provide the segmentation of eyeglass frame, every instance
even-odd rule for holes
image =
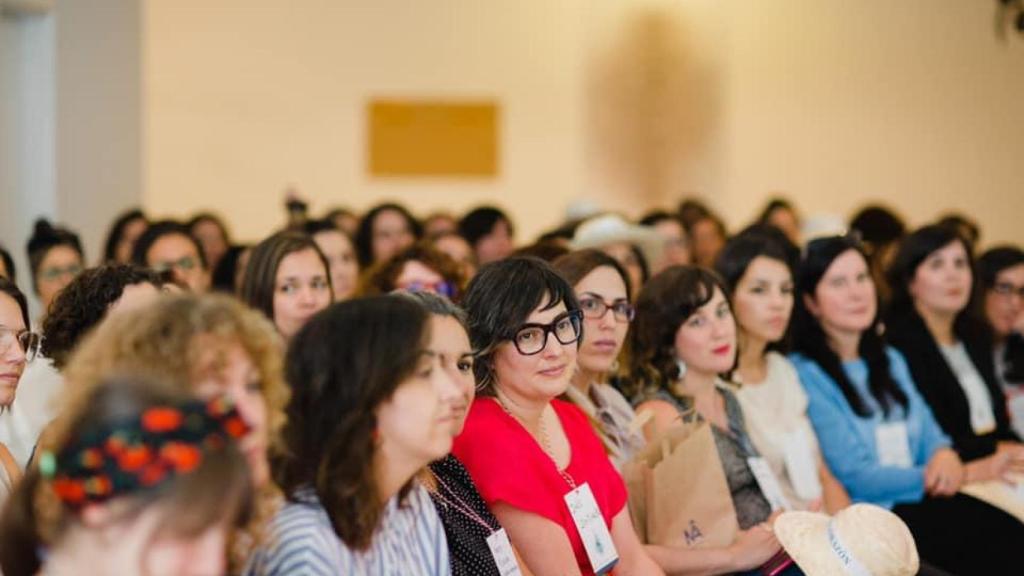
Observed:
[[[1024,285],[1020,286],[1015,286],[1014,284],[1006,282],[997,282],[989,289],[995,294],[1004,298],[1009,298],[1016,296],[1024,300]]]
[[[511,338],[508,338],[520,355],[529,356],[541,353],[546,347],[550,335],[554,335],[557,342],[561,345],[573,344],[581,340],[583,332],[583,314],[581,310],[573,309],[558,315],[548,324],[534,323],[525,323],[515,330]],[[519,347],[518,336],[523,332],[531,329],[541,329],[543,333],[540,346],[537,350],[530,352],[525,352]],[[572,340],[564,341],[557,335],[556,326],[565,319],[572,321],[575,334]]]
[[[184,256],[175,260],[162,261],[154,263],[151,267],[155,272],[160,273],[178,271],[183,273],[202,267],[201,261],[192,256]]]
[[[23,330],[19,331],[8,327],[0,326],[0,354],[4,354],[8,352],[13,343],[17,343],[26,357],[26,363],[31,363],[38,356],[44,336],[42,334],[28,330]],[[34,338],[33,341],[27,344],[22,342],[23,337]],[[9,333],[13,338],[8,342],[5,334]]]
[[[630,323],[635,319],[636,309],[628,300],[624,298],[615,300],[609,303],[599,296],[588,292],[586,295],[579,296],[578,299],[582,315],[585,319],[600,320],[611,310],[616,320],[621,323]],[[593,301],[599,303],[603,309],[600,313],[592,316],[587,314],[583,307],[585,301]],[[625,319],[615,308],[619,306],[624,306],[627,308]]]
[[[68,276],[75,277],[84,270],[84,266],[79,263],[63,266],[65,267],[52,266],[39,270],[39,278],[43,281],[52,282]]]

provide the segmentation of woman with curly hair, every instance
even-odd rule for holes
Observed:
[[[460,266],[446,254],[426,244],[418,244],[403,250],[370,270],[364,278],[360,291],[363,296],[386,294],[396,290],[432,292],[458,302],[464,289],[465,277]]]
[[[110,373],[128,373],[163,378],[176,387],[205,399],[225,395],[232,400],[251,431],[240,440],[240,448],[249,466],[257,492],[254,516],[247,526],[233,534],[230,559],[231,573],[239,573],[252,549],[262,541],[265,526],[281,503],[280,492],[270,480],[268,455],[278,447],[278,433],[284,422],[283,406],[287,403],[288,393],[282,377],[281,341],[273,327],[258,313],[229,297],[218,295],[199,296],[183,294],[163,297],[149,306],[111,316],[82,342],[67,364],[64,374],[70,389],[96,386]]]
[[[85,334],[96,326],[113,310],[122,310],[145,304],[159,293],[162,282],[156,273],[135,266],[111,264],[89,269],[81,273],[56,295],[42,324],[43,341],[40,356],[26,368],[22,379],[23,391],[9,415],[4,415],[3,420],[9,431],[12,452],[22,466],[27,462],[40,432],[57,415],[53,408],[54,400],[64,391],[64,382],[61,373],[69,355]]]
[[[315,317],[292,340],[287,359],[287,379],[293,394],[287,408],[288,421],[282,433],[287,450],[276,475],[289,501],[273,521],[271,541],[257,553],[251,574],[265,576],[300,574],[361,574],[430,576],[450,574],[448,549],[442,524],[424,487],[415,482],[415,476],[432,461],[447,455],[452,445],[453,425],[462,394],[441,360],[443,354],[431,347],[430,315],[421,305],[400,296],[380,296],[337,303]]]

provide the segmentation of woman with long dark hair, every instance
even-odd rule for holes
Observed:
[[[324,574],[373,574],[415,576],[449,575],[450,571],[448,549],[443,528],[426,490],[414,478],[427,464],[446,455],[452,446],[453,425],[462,394],[431,344],[430,316],[422,306],[399,296],[381,296],[337,303],[308,322],[292,340],[286,362],[286,376],[292,390],[283,435],[285,453],[275,474],[289,501],[273,520],[270,538],[254,558],[251,575]]]
[[[914,380],[940,425],[952,438],[954,447],[967,465],[967,482],[1009,479],[1007,475],[1024,472],[1024,446],[1010,427],[1005,398],[996,380],[991,338],[971,307],[974,279],[971,252],[966,241],[952,228],[934,225],[921,228],[904,239],[889,270],[892,299],[886,319],[886,338],[904,355]]]
[[[977,261],[977,273],[983,295],[978,314],[986,324],[993,340],[993,351],[996,380],[1007,397],[1007,403],[1010,413],[1011,425],[1019,436],[1024,436],[1024,251],[1015,246],[999,246],[986,251]]]
[[[959,492],[966,471],[948,439],[918,392],[902,354],[886,346],[878,330],[878,300],[866,257],[855,240],[847,237],[830,237],[809,242],[797,278],[797,296],[793,335],[793,361],[809,399],[808,412],[827,464],[855,501],[870,502],[890,509],[903,519],[913,533],[923,562],[957,574],[998,573],[1019,562],[1015,548],[1024,538],[1024,525],[1010,515]]]

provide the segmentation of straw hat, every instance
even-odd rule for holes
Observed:
[[[888,510],[869,504],[855,504],[841,511],[833,517],[818,513],[795,511],[782,513],[774,523],[774,532],[785,550],[807,576],[912,576],[919,571],[919,559],[913,536],[900,518]]]
[[[663,238],[651,228],[632,224],[617,214],[607,214],[591,218],[580,224],[577,228],[570,246],[572,250],[580,250],[590,248],[600,248],[611,244],[626,243],[636,246],[642,253],[649,267],[655,266],[661,259],[665,242]]]

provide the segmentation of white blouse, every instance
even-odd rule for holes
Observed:
[[[807,415],[808,400],[795,369],[788,359],[776,352],[768,352],[766,356],[767,369],[765,378],[761,383],[742,384],[735,394],[739,401],[745,417],[748,432],[755,446],[775,474],[789,503],[796,509],[807,509],[812,501],[821,499],[822,493],[818,472],[820,464],[820,452],[814,431]]]

